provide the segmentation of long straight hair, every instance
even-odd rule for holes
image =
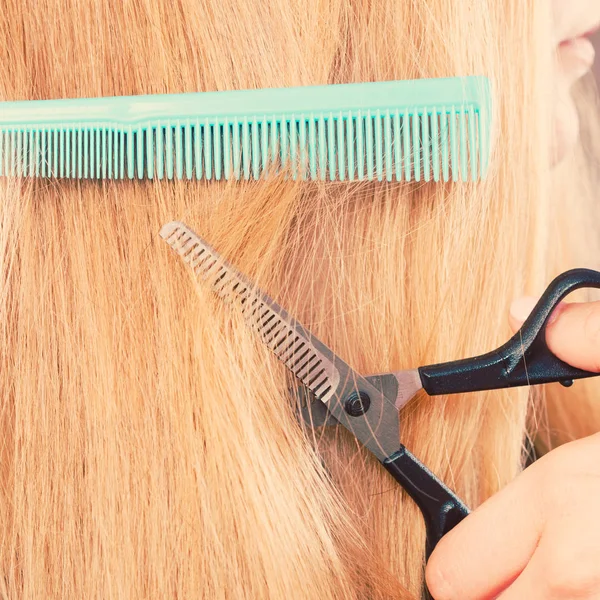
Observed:
[[[257,341],[237,314],[195,283],[156,234],[164,221],[184,219],[361,373],[374,373],[463,357],[492,349],[508,338],[507,307],[516,294],[540,292],[551,276],[567,266],[596,266],[586,257],[598,228],[593,219],[574,219],[593,210],[579,159],[571,157],[557,174],[550,174],[550,25],[545,3],[519,0],[152,0],[39,0],[31,10],[20,0],[3,0],[0,15],[0,95],[4,100],[245,88],[478,74],[490,76],[494,89],[494,147],[489,179],[477,184],[231,182],[2,181],[0,219],[0,387],[2,431],[0,510],[0,598],[207,598],[381,599],[419,597],[423,583],[424,527],[417,508],[369,455],[343,430],[304,432],[295,419],[286,371]],[[399,439],[474,508],[504,485],[522,468],[522,448],[530,409],[527,389],[413,400],[402,412]],[[569,392],[571,405],[591,387],[579,386]],[[552,226],[558,214],[564,226]]]

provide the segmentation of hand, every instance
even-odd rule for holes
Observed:
[[[595,435],[554,449],[519,475],[516,479],[482,505],[441,540],[427,564],[426,575],[427,584],[435,600],[521,600],[600,599],[600,523],[598,519],[600,503],[600,435]],[[600,303],[562,304],[556,309],[547,328],[547,343],[553,353],[573,366],[600,373]],[[522,299],[511,306],[511,326],[517,330],[533,307],[535,299]]]

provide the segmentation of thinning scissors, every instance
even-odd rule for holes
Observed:
[[[418,505],[424,517],[427,532],[426,557],[430,555],[439,540],[470,513],[467,506],[399,441],[399,410],[421,389],[431,396],[557,382],[569,386],[574,380],[598,374],[571,367],[553,355],[546,345],[545,330],[552,311],[567,294],[581,287],[600,288],[600,272],[584,269],[575,269],[562,274],[551,283],[522,327],[509,341],[496,350],[477,357],[374,376],[363,376],[354,370],[282,308],[231,266],[210,246],[182,222],[170,222],[161,229],[160,235],[223,300],[239,304],[242,312],[252,327],[257,330],[262,340],[311,393],[315,402],[306,404],[301,411],[303,419],[313,426],[332,424],[344,426],[375,456]]]

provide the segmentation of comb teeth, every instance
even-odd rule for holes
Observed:
[[[489,161],[490,95],[488,79],[475,77],[276,89],[138,97],[3,103],[0,113],[0,175],[92,179],[260,179],[283,171],[294,179],[333,180],[441,181],[475,181],[485,177]]]
[[[258,332],[265,344],[313,393],[317,399],[327,402],[335,392],[340,378],[339,373],[332,363],[315,348],[299,324],[295,323],[275,302],[258,290],[231,266],[226,263],[218,253],[184,224],[176,221],[167,224],[160,230],[160,235],[182,258],[190,266],[197,277],[205,281],[219,297],[228,302],[237,301],[245,318]]]
[[[350,113],[313,117],[291,115],[287,123],[278,123],[266,117],[252,123],[237,120],[225,125],[199,123],[149,125],[141,129],[124,131],[117,126],[99,126],[95,128],[6,130],[0,133],[0,175],[90,179],[159,178],[223,180],[240,179],[260,179],[286,168],[294,179],[331,180],[443,181],[476,180],[481,177],[483,164],[478,157],[478,147],[482,138],[481,121],[473,110],[448,111],[443,107],[433,113],[413,114],[391,111],[354,115]]]

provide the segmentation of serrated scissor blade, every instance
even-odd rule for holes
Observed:
[[[399,448],[399,427],[398,408],[384,394],[363,377],[352,370],[349,366],[270,298],[258,289],[232,266],[225,261],[214,249],[183,223],[175,221],[164,225],[159,234],[190,266],[195,274],[207,283],[217,295],[225,301],[239,304],[243,315],[252,327],[257,330],[263,342],[318,399],[325,404],[336,419],[356,436],[358,440],[382,461]],[[364,415],[352,416],[344,409],[346,399],[359,391],[368,396],[371,405]]]

